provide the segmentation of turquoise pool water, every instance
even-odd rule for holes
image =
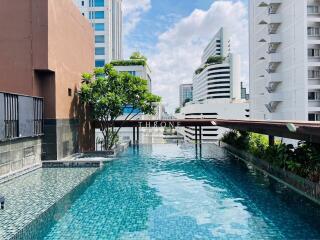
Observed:
[[[236,161],[221,149],[213,145],[203,146],[202,157],[196,157],[194,146],[188,145],[179,146],[167,144],[167,145],[150,145],[142,146],[138,149],[131,148],[124,153],[116,160],[107,164],[95,178],[90,185],[83,186],[82,192],[77,199],[67,206],[62,203],[56,209],[54,221],[42,221],[41,231],[36,237],[50,240],[57,239],[135,239],[139,240],[148,239],[184,240],[195,239],[320,239],[320,217],[319,208],[310,202],[264,176]]]

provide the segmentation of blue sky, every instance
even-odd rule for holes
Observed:
[[[140,51],[147,52],[152,51],[153,46],[157,43],[158,37],[159,34],[167,30],[180,19],[189,15],[193,10],[197,8],[202,9],[208,9],[212,2],[212,0],[152,0],[151,2],[152,6],[149,11],[142,14],[141,20],[133,31],[124,38],[124,44],[126,48],[131,49],[136,49]],[[124,54],[128,55],[131,54],[127,52]]]
[[[166,107],[172,112],[174,108],[178,105],[178,88],[179,84],[192,82],[192,76],[194,71],[200,63],[201,54],[203,49],[218,29],[223,26],[230,28],[235,33],[232,37],[232,41],[234,48],[234,52],[240,55],[243,59],[242,76],[243,81],[247,82],[248,75],[247,64],[248,59],[247,52],[247,1],[233,0],[228,1],[200,0],[123,0],[124,8],[124,56],[127,57],[134,51],[140,51],[148,57],[150,66],[152,70],[153,88],[153,92],[162,96]]]

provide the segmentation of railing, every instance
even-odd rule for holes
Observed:
[[[2,105],[4,110],[3,117],[0,123],[0,127],[5,130],[1,133],[0,131],[0,140],[2,141],[24,137],[31,137],[38,136],[43,134],[43,110],[44,106],[43,99],[38,97],[26,96],[8,93],[4,93],[0,92],[0,105]]]

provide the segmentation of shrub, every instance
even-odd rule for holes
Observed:
[[[130,60],[116,60],[111,62],[110,64],[113,66],[137,66],[141,65],[142,66],[146,66],[146,60],[142,59],[132,59]]]
[[[226,59],[224,57],[220,56],[211,56],[207,59],[206,64],[219,64],[224,63],[222,62]]]
[[[198,68],[195,72],[196,75],[200,74],[204,69],[204,67],[199,67],[201,68]]]
[[[320,144],[316,144],[307,142],[300,141],[296,148],[291,144],[285,144],[277,140],[274,145],[269,145],[268,140],[268,136],[254,133],[241,132],[233,130],[224,134],[221,140],[224,142],[242,150],[246,150],[254,156],[264,160],[277,167],[287,170],[307,179],[314,182],[320,182]]]

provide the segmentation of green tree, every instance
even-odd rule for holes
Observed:
[[[133,52],[131,56],[130,57],[131,60],[138,60],[138,59],[147,61],[147,58],[139,52]]]
[[[123,113],[125,108],[131,109],[128,114],[125,115],[125,120],[131,120],[140,113],[151,114],[155,112],[155,103],[160,102],[161,98],[149,92],[147,81],[139,77],[133,76],[127,73],[119,73],[114,69],[112,65],[108,64],[103,68],[95,68],[93,74],[87,73],[82,74],[83,82],[80,92],[79,91],[80,100],[90,108],[90,114],[92,119],[99,122],[100,126],[99,126],[104,138],[104,146],[106,150],[112,149],[116,143],[119,131],[121,127],[115,127],[115,122]]]

